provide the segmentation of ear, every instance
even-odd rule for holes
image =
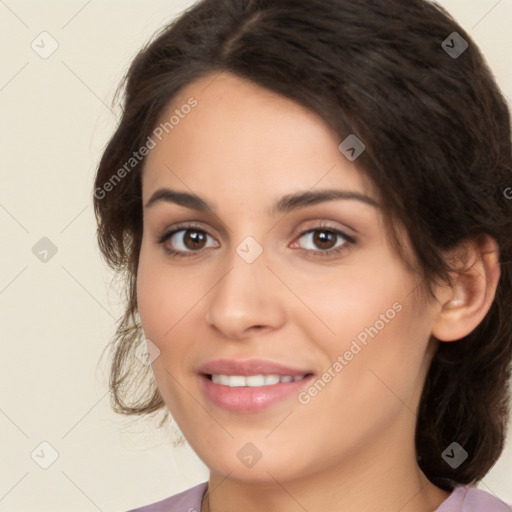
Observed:
[[[482,321],[492,305],[500,276],[499,249],[495,240],[488,235],[482,235],[477,238],[465,241],[447,256],[455,271],[451,274],[452,284],[438,287],[436,291],[439,307],[432,329],[432,335],[441,341],[455,341],[471,333]]]

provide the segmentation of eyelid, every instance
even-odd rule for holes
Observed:
[[[348,242],[355,243],[356,241],[356,235],[346,231],[350,231],[354,233],[358,233],[355,229],[345,225],[350,230],[344,229],[346,228],[340,226],[333,221],[323,220],[315,220],[305,223],[311,226],[305,228],[302,225],[299,231],[294,231],[292,235],[295,239],[299,238],[308,233],[312,231],[323,230],[330,230],[339,233],[346,238]]]
[[[186,230],[191,229],[196,229],[204,232],[212,238],[217,238],[210,232],[211,231],[202,225],[202,224],[195,221],[185,221],[185,222],[177,224],[169,228],[165,228],[158,234],[156,239],[157,243],[162,243],[168,239],[172,236],[177,232]]]
[[[343,228],[331,224],[331,221],[325,220],[312,220],[305,222],[311,226],[309,227],[304,227],[304,223],[302,223],[300,228],[294,229],[289,236],[296,238],[316,229],[331,229],[340,232],[350,240],[354,240],[355,236],[350,234]],[[176,232],[185,229],[192,229],[194,228],[203,231],[209,235],[215,237],[208,228],[204,226],[201,222],[195,221],[184,221],[178,223],[170,228],[164,228],[157,236],[157,242],[160,242],[163,238],[167,238]],[[358,233],[358,231],[351,227],[346,225],[351,232]]]

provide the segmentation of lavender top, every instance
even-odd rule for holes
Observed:
[[[450,495],[434,512],[512,512],[512,507],[508,505],[488,492],[470,486],[458,485]],[[200,507],[201,501],[208,486],[208,481],[158,502],[128,511],[129,512],[200,512]]]

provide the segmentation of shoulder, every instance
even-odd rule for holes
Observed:
[[[126,512],[199,512],[202,498],[208,486],[208,482],[203,482],[203,483],[160,501],[131,510]]]
[[[471,486],[461,485],[457,485],[450,495],[435,512],[512,512],[512,507],[488,492]]]

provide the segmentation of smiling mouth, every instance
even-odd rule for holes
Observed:
[[[275,373],[260,373],[237,375],[217,373],[200,373],[200,380],[201,388],[206,399],[212,404],[224,410],[236,413],[259,413],[272,406],[279,407],[277,403],[294,398],[305,386],[310,385],[315,378],[313,373],[305,373],[294,371],[295,375],[288,375],[283,371],[283,375]]]
[[[269,374],[267,375],[260,374],[244,376],[238,375],[212,374],[204,374],[211,381],[216,384],[229,387],[258,387],[269,386],[284,383],[296,382],[307,378],[313,375],[312,373],[306,373],[306,374],[294,376],[286,375]]]

